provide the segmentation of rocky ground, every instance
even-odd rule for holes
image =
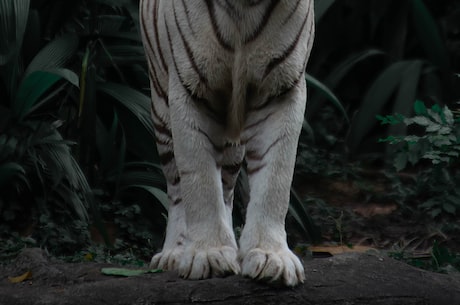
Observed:
[[[460,304],[460,277],[456,275],[445,275],[421,270],[390,258],[379,252],[343,254],[327,258],[306,260],[305,265],[308,280],[302,285],[295,288],[282,288],[256,282],[237,276],[196,281],[189,281],[178,278],[173,272],[155,273],[129,277],[119,277],[103,275],[101,269],[110,265],[95,263],[67,263],[49,258],[43,250],[33,248],[24,250],[14,262],[0,267],[0,304],[5,305],[46,305],[81,304],[89,305],[122,304],[283,304],[345,304],[349,305],[358,304],[402,305],[407,304],[453,305]],[[16,277],[21,275],[26,275],[24,280]],[[20,281],[15,284],[10,281]]]

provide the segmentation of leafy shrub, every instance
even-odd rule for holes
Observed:
[[[458,187],[460,180],[460,175],[458,171],[458,162],[460,158],[460,118],[446,106],[442,107],[435,105],[428,109],[422,101],[416,101],[415,106],[415,117],[407,118],[400,114],[376,117],[384,124],[404,124],[408,126],[414,125],[422,129],[419,135],[391,136],[381,139],[381,141],[398,145],[398,149],[395,153],[394,166],[398,171],[405,169],[410,165],[416,165],[422,163],[424,159],[431,161],[431,166],[425,165],[420,167],[416,179],[418,187],[417,195],[424,200],[418,207],[429,212],[432,217],[436,217],[443,213],[454,215],[460,213],[460,191]]]
[[[427,1],[418,0],[360,1],[327,1],[317,0],[315,4],[317,27],[314,47],[307,69],[308,73],[321,81],[340,101],[350,120],[350,125],[344,117],[341,110],[325,103],[325,95],[330,101],[330,97],[313,85],[307,108],[307,118],[318,144],[329,148],[340,149],[354,156],[370,153],[381,153],[386,150],[385,143],[374,144],[387,131],[374,120],[375,116],[383,112],[399,113],[409,117],[412,113],[412,101],[418,98],[428,98],[435,102],[445,101],[449,105],[460,93],[456,73],[460,68],[457,62],[453,63],[450,59],[455,57],[459,49],[453,45],[447,46],[445,39],[449,30],[443,28],[438,15],[433,15],[433,10],[428,10]],[[387,134],[403,133],[405,126],[391,127]],[[439,7],[439,2],[429,8]],[[449,4],[443,3],[443,8],[447,8]]]
[[[60,130],[63,122],[44,109],[60,106],[59,101],[65,100],[66,90],[78,82],[77,75],[64,67],[77,49],[77,41],[75,35],[63,35],[51,40],[42,47],[38,45],[28,46],[37,51],[28,61],[25,57],[24,47],[34,41],[25,41],[25,37],[38,21],[33,10],[29,10],[29,1],[2,1],[0,5],[0,14],[3,21],[0,27],[1,38],[0,53],[0,199],[0,229],[1,235],[11,232],[18,231],[25,235],[35,233],[39,245],[51,245],[59,251],[74,251],[76,247],[88,241],[88,210],[91,200],[91,190],[72,153],[71,147],[74,143],[64,138]]]
[[[136,26],[137,7],[133,1],[78,1],[70,5],[75,9],[71,10],[61,1],[51,1],[45,6],[38,2],[8,0],[0,2],[0,14],[3,21],[0,27],[0,231],[4,235],[19,233],[24,236],[32,236],[38,244],[56,253],[72,252],[89,242],[89,225],[94,224],[108,240],[104,227],[104,221],[115,222],[128,232],[122,236],[125,248],[135,241],[140,245],[150,239],[155,248],[159,246],[162,233],[156,222],[164,223],[163,215],[167,198],[164,192],[165,184],[158,163],[150,118],[150,100],[147,94],[148,77],[143,50]],[[138,223],[138,234],[133,234]]]
[[[390,136],[379,141],[384,142],[388,142],[391,144],[404,144],[397,155],[395,166],[397,170],[401,170],[405,168],[408,161],[413,165],[417,163],[422,159],[429,159],[435,166],[442,163],[449,164],[459,159],[460,155],[460,117],[455,118],[453,112],[446,106],[442,107],[436,104],[428,110],[423,102],[417,101],[415,104],[415,117],[407,118],[400,114],[385,116],[377,116],[377,119],[383,124],[389,124],[391,125],[404,123],[406,126],[417,125],[424,129],[423,135]]]

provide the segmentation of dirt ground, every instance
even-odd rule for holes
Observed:
[[[349,253],[321,259],[312,259],[305,262],[307,282],[295,288],[283,288],[256,282],[237,276],[196,281],[181,280],[175,273],[167,272],[128,277],[118,277],[102,275],[101,269],[110,265],[95,263],[65,263],[48,257],[42,249],[33,248],[24,250],[13,263],[0,267],[0,305],[32,305],[83,304],[87,305],[124,304],[305,304],[348,304],[370,304],[393,305],[416,304],[451,305],[460,304],[460,277],[433,273],[414,268],[379,253]],[[16,277],[27,273],[26,279],[17,283],[10,282]]]

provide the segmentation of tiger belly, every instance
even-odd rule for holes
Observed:
[[[140,0],[141,30],[150,73],[152,101],[152,118],[155,129],[157,146],[167,183],[170,202],[165,242],[162,251],[151,258],[153,267],[175,270],[184,278],[197,279],[236,273],[264,281],[278,281],[289,286],[300,284],[305,278],[302,262],[288,249],[284,224],[288,206],[296,151],[306,103],[305,68],[313,41],[314,31],[313,0],[282,1],[276,0],[198,0],[190,1],[168,0]],[[234,187],[244,161],[249,179],[250,197],[245,224],[238,247],[233,231],[231,215]]]

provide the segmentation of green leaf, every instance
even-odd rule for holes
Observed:
[[[349,119],[345,109],[340,101],[334,93],[326,86],[318,80],[312,76],[306,73],[305,77],[308,84],[309,84],[320,92],[340,111],[348,123]]]
[[[401,84],[401,79],[405,71],[412,66],[413,61],[401,61],[393,64],[383,71],[372,84],[365,96],[358,112],[352,122],[350,132],[347,141],[352,151],[356,151],[356,150],[363,139],[376,123],[375,121],[368,118],[373,118],[381,112],[386,104],[391,101],[390,98]]]
[[[393,164],[395,168],[398,172],[402,170],[407,166],[408,158],[406,153],[398,153],[395,159]]]
[[[160,269],[153,269],[147,270],[137,269],[117,268],[102,268],[101,271],[102,274],[112,276],[122,276],[126,277],[137,276],[149,273],[160,273],[164,271]]]
[[[162,205],[167,212],[169,208],[169,198],[167,194],[162,190],[158,188],[147,185],[129,185],[122,189],[126,189],[137,188],[143,190],[149,193],[155,197]]]
[[[335,0],[315,0],[314,2],[315,14],[315,18],[316,22],[320,21],[324,15],[335,2]]]
[[[307,238],[313,242],[318,242],[321,240],[321,236],[320,229],[314,222],[307,211],[302,200],[295,190],[291,187],[291,195],[289,207],[288,211],[291,216],[296,220],[296,224],[300,227],[302,232],[304,233]]]
[[[450,214],[454,215],[456,214],[456,210],[457,210],[455,206],[452,204],[448,203],[444,203],[442,206],[444,211],[445,211]]]
[[[425,52],[432,62],[443,69],[448,70],[450,69],[450,63],[447,50],[438,30],[436,23],[429,11],[422,0],[412,0],[413,17],[414,25]]]
[[[322,80],[323,82],[322,86],[315,86],[315,84],[311,84],[316,88],[319,89],[321,94],[314,94],[308,101],[308,106],[307,108],[309,112],[314,114],[321,109],[323,105],[324,97],[325,96],[334,103],[336,104],[340,103],[337,98],[333,96],[329,97],[330,93],[336,89],[343,79],[349,75],[353,68],[355,68],[358,64],[371,57],[385,54],[381,51],[376,49],[369,49],[356,53],[354,53],[344,60],[326,77]],[[343,113],[342,109],[339,110]],[[349,122],[348,116],[347,121]]]
[[[64,72],[55,68],[61,68],[65,66],[71,58],[73,58],[77,50],[79,41],[76,34],[71,33],[59,37],[53,40],[49,43],[36,55],[27,68],[25,72],[25,76],[26,76],[36,71],[45,71],[55,69],[61,72],[57,72],[60,73]]]
[[[28,75],[21,83],[12,106],[12,110],[13,116],[17,119],[21,120],[28,115],[32,107],[33,107],[46,91],[47,91],[61,79],[61,77],[57,75],[47,72],[40,71],[36,71]]]
[[[50,68],[45,70],[44,71],[44,72],[48,72],[55,75],[59,76],[64,79],[66,80],[73,85],[78,88],[79,86],[79,76],[73,71],[69,69],[65,68]]]
[[[6,162],[8,163],[0,164],[0,187],[4,186],[6,184],[16,178],[18,178],[21,180],[30,188],[29,182],[28,181],[26,177],[26,172],[24,168],[19,164],[14,162]]]
[[[417,90],[419,86],[419,82],[422,74],[423,62],[419,60],[414,60],[409,63],[406,68],[403,72],[401,76],[401,80],[396,97],[394,102],[393,109],[393,113],[397,113],[407,117],[411,115],[413,106],[414,100],[416,100]],[[397,126],[392,126],[388,129],[389,134],[393,134],[402,135],[407,133],[407,127],[403,125],[399,125]]]
[[[341,62],[337,68],[332,71],[328,77],[323,81],[327,84],[329,88],[335,88],[346,75],[348,75],[353,68],[358,64],[363,61],[375,56],[381,56],[386,54],[382,51],[377,49],[366,49],[366,50],[356,53],[351,54],[350,56]]]
[[[30,0],[2,0],[0,3],[0,66],[2,66],[9,62],[11,59],[19,54],[23,41],[29,13],[29,8]]]
[[[129,87],[113,83],[108,82],[99,84],[98,89],[107,94],[111,96],[122,105],[126,109],[136,116],[145,128],[153,137],[154,133],[153,124],[151,120],[150,113],[151,102],[150,98],[136,90]]]
[[[410,118],[405,120],[406,124],[410,124],[414,123],[418,125],[426,127],[432,125],[433,123],[431,120],[426,117],[420,116],[415,116],[417,117]]]
[[[421,100],[416,100],[416,102],[414,104],[414,110],[416,115],[427,115],[427,109],[424,103],[425,102],[419,101]]]

